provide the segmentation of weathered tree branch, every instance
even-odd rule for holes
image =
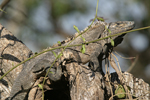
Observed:
[[[29,57],[32,52],[27,47],[19,40],[13,35],[5,28],[1,25],[0,26],[0,58],[1,56],[0,61],[0,76],[1,76],[13,67],[22,61],[23,61]],[[22,65],[18,67],[12,71],[6,76],[1,80],[0,81],[0,97],[1,95],[0,99],[2,100],[6,99],[9,95],[12,85],[14,80],[22,69]]]
[[[9,0],[3,0],[3,1],[0,6],[0,9],[2,9],[11,1]]]
[[[101,100],[108,99],[112,96],[110,90],[111,88],[113,92],[116,90],[117,86],[121,84],[117,74],[115,73],[109,75],[110,81],[106,80],[106,78],[99,72],[95,72],[90,69],[89,66],[83,65],[76,62],[63,62],[63,75],[60,81],[56,82],[51,82],[48,78],[44,87],[45,92],[45,96],[48,96],[46,95],[48,92],[49,99],[55,98],[55,100],[63,99],[68,100],[86,100],[84,99],[93,100]],[[0,26],[0,55],[1,53],[0,62],[0,67],[1,71],[0,74],[1,76],[14,66],[22,61],[26,59],[30,56],[32,52],[19,40],[1,25]],[[141,99],[149,99],[149,85],[142,80],[143,79],[134,78],[130,73],[124,72],[123,74],[125,81],[126,82],[122,84],[130,87],[130,94]],[[1,80],[0,81],[0,98],[1,100],[5,100],[9,95],[13,82],[16,77],[21,70],[22,69],[22,65],[21,65],[8,74],[8,75]],[[38,84],[42,83],[44,77],[40,77],[35,83],[29,93],[29,100],[37,100],[41,99],[42,95],[42,92],[38,86]],[[110,82],[111,85],[107,84]]]

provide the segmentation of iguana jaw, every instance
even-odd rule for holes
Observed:
[[[106,28],[104,34],[102,34],[100,38],[106,37],[112,35],[128,31],[133,29],[135,25],[136,24],[132,21],[117,21],[119,22],[105,23],[105,26]],[[101,45],[106,45],[108,46],[104,46],[103,51],[104,53],[108,51],[109,48],[113,48],[113,46],[111,44],[111,39],[115,40],[114,41],[114,47],[121,43],[123,39],[123,36],[126,34],[121,34],[123,35],[114,36],[110,38],[105,39],[102,43],[104,43]],[[111,33],[108,32],[108,28],[111,32]]]
[[[109,23],[108,29],[112,32],[115,33],[119,33],[130,30],[134,28],[135,24],[133,21],[119,21],[117,22],[113,22]]]
[[[106,25],[108,26],[106,26],[111,32],[110,34],[106,28],[105,34],[101,37],[106,37],[107,36],[116,34],[128,31],[133,29],[135,25],[136,24],[132,21],[120,21],[116,22],[113,22]],[[119,35],[117,36],[111,37],[111,39],[113,39],[115,42],[115,46],[116,46],[122,42],[123,36],[126,34],[121,34],[123,35]],[[108,39],[107,40],[107,44],[109,44],[111,40],[110,41],[110,38]]]

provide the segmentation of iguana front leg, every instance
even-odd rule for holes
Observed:
[[[27,99],[27,95],[29,91],[35,82],[38,77],[45,73],[44,71],[44,67],[45,67],[44,63],[39,62],[35,64],[35,62],[31,62],[33,63],[27,63],[27,67],[29,64],[30,68],[26,68],[26,66],[24,66],[24,68],[20,73],[16,79],[11,90],[11,91],[10,95],[9,100],[23,100]]]
[[[52,67],[50,66],[50,64],[47,65],[47,67],[46,67],[46,72],[48,72],[48,76],[50,80],[52,80],[52,81],[57,81],[61,79],[61,76],[62,76],[62,69],[60,63],[58,63],[57,62],[54,64],[54,66],[52,66]],[[49,61],[46,61],[47,63],[49,63]],[[50,71],[48,72],[49,68],[50,68]],[[51,67],[51,68],[50,67]]]
[[[29,65],[31,69],[30,70],[26,68],[24,69],[23,70],[16,79],[16,80],[12,88],[10,95],[9,100],[23,100],[28,98],[27,95],[29,91],[34,84],[37,78],[42,77],[40,76],[45,76],[46,72],[51,65],[49,61],[47,60],[42,60],[42,59],[38,61],[39,62],[35,64],[35,62],[28,65],[28,67]],[[60,79],[61,77],[62,69],[61,71],[61,66],[57,66],[59,67],[57,69],[53,69],[56,67],[52,67],[50,71],[54,72],[53,73],[49,73],[48,76],[52,81],[56,81]]]
[[[103,51],[101,44],[96,43],[98,44],[94,43],[96,44],[93,43],[89,45],[94,45],[94,52],[92,51],[90,55],[90,60],[89,64],[90,68],[94,71],[101,71],[100,64],[98,58],[98,57],[101,53],[102,51],[103,53],[102,49]]]
[[[41,71],[44,70],[46,71],[46,74],[48,72],[48,74],[49,79],[53,81],[55,81],[60,80],[60,79],[62,75],[62,69],[60,64],[56,62],[54,65],[54,66],[51,67],[50,61],[48,60],[41,60],[43,61],[39,61],[39,63],[37,63],[33,69],[33,73],[37,74],[35,75],[39,77],[41,76]],[[50,69],[49,73],[48,70],[49,70],[50,67]]]
[[[97,56],[98,57],[97,55],[100,55],[96,52],[95,52],[91,55],[90,56],[90,60],[89,64],[90,68],[94,71],[98,71],[99,63]]]

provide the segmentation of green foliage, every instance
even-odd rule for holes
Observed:
[[[39,88],[42,89],[43,89],[43,86],[40,84],[38,84]]]
[[[51,14],[54,19],[56,19],[62,16],[71,12],[76,11],[82,12],[82,13],[86,11],[87,8],[85,3],[82,4],[81,2],[83,1],[71,0],[50,0],[51,10]]]
[[[39,53],[37,52],[34,53],[35,55]]]
[[[74,28],[79,34],[80,32],[77,26],[73,25]],[[80,36],[85,43],[85,38],[81,37],[83,36],[81,34]]]
[[[53,74],[53,72],[51,71],[48,72]]]
[[[100,17],[97,17],[97,19],[104,22],[104,19]]]
[[[83,43],[81,50],[81,51],[84,55],[86,48],[85,50],[85,45]],[[82,37],[82,35],[80,35],[83,41],[84,42],[85,42],[85,38]]]
[[[0,10],[2,12],[7,13],[7,12],[1,9]]]
[[[61,53],[56,57],[59,58],[64,54]]]
[[[83,42],[85,42],[85,38],[82,37],[82,35],[79,36],[82,38]]]
[[[85,46],[86,45],[82,45],[81,52],[84,53],[85,53],[85,49],[86,51]]]
[[[53,18],[57,18],[62,16],[60,15],[64,15],[66,13],[71,12],[69,11],[73,10],[72,5],[69,5],[68,2],[63,2],[63,4],[61,0],[51,0],[51,4],[52,2],[51,6],[52,6],[51,10]],[[45,51],[38,53],[40,54],[35,54],[35,55],[29,58],[24,61],[23,61],[15,66],[1,77],[0,80],[5,76],[11,71],[17,67],[18,66],[33,58],[34,58],[39,55],[52,50],[53,49],[50,49]],[[119,85],[117,89],[115,90],[115,94],[118,94],[117,96],[118,98],[122,98],[125,97],[125,91],[122,85]],[[28,0],[26,6],[27,4],[28,9],[33,8],[35,7],[41,3],[41,0]],[[51,66],[53,66],[56,60],[62,56],[62,54],[61,52],[58,56],[55,52],[52,51],[54,55],[56,58],[56,59]],[[84,53],[85,53],[85,46],[86,45],[82,44],[81,52]],[[112,38],[111,40],[111,45],[114,46],[114,42]],[[98,20],[104,21],[104,19],[97,17]],[[43,89],[43,86],[40,84],[37,85],[42,89]],[[97,2],[96,17],[97,15],[98,4]],[[80,35],[84,42],[85,42],[85,39],[81,36],[83,35]],[[76,31],[80,33],[79,28],[78,30],[78,27]],[[108,28],[108,31],[111,35],[111,32]],[[61,45],[60,41],[58,41],[58,45],[60,43]],[[111,38],[112,37],[105,37],[107,38]],[[43,85],[45,81],[45,80],[44,78]],[[99,39],[97,41],[101,40],[103,39]],[[43,98],[44,96],[44,91],[43,93]],[[120,93],[124,93],[123,94],[119,94]],[[47,75],[46,73],[45,78]],[[68,43],[67,47],[69,45]],[[115,34],[118,35],[120,34]],[[60,47],[63,48],[65,47]],[[54,48],[57,49],[59,48]],[[98,1],[100,0],[96,0]],[[83,6],[82,8],[84,8]],[[52,73],[51,71],[50,73]]]
[[[110,36],[111,41],[111,45],[114,46],[115,45],[114,41]],[[107,30],[111,36],[111,32],[105,25],[105,29],[107,29]]]
[[[107,27],[107,31],[109,32],[110,35],[111,33],[111,32]]]
[[[61,45],[61,42],[59,41],[56,42],[60,45]]]
[[[34,9],[38,7],[42,1],[40,0],[27,0],[25,3],[27,9],[30,10]]]
[[[63,1],[65,0],[51,0],[51,4],[52,2],[51,6],[52,10],[51,11],[52,14],[50,15],[54,16],[52,17],[56,19],[57,18],[63,15],[72,11],[73,10],[72,5],[71,6],[68,0]],[[65,3],[65,1],[66,1],[66,2]]]
[[[82,53],[85,53],[85,49],[86,51],[85,46],[83,43],[81,50]],[[80,33],[80,32],[77,26],[73,25],[75,26],[73,26],[75,30],[79,33]],[[83,42],[85,42],[85,38],[82,37],[82,35],[79,36],[82,38]]]
[[[124,87],[122,85],[118,85],[117,89],[115,91],[115,95],[120,99],[125,98],[126,94],[124,93],[126,93]]]
[[[56,58],[57,56],[57,55],[53,50],[52,53],[53,53]]]
[[[113,39],[111,39],[111,45],[114,46],[115,44]]]
[[[80,32],[77,26],[73,25],[74,28],[79,34]]]

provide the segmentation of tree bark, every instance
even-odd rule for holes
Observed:
[[[26,59],[32,54],[31,50],[26,47],[23,43],[23,42],[17,39],[14,35],[1,25],[0,26],[0,58],[1,56],[0,61],[0,76],[1,76],[13,67]],[[0,99],[3,100],[7,98],[9,96],[11,89],[14,80],[22,69],[22,65],[20,65],[8,74],[1,80],[0,81]]]
[[[52,82],[48,79],[47,78],[46,83],[44,86],[45,95],[45,99],[50,99],[54,98],[54,100],[106,100],[110,99],[111,96],[112,98],[112,94],[115,95],[115,91],[118,87],[120,85],[127,87],[129,87],[126,92],[127,94],[125,98],[127,99],[128,98],[132,99],[135,97],[139,97],[139,99],[143,99],[148,100],[149,98],[149,85],[142,80],[143,79],[134,78],[132,74],[125,72],[123,74],[124,79],[124,83],[120,83],[120,79],[118,79],[118,75],[115,73],[111,73],[113,74],[103,76],[100,72],[95,72],[90,69],[89,66],[83,65],[76,62],[63,62],[63,75],[61,80],[57,82]],[[1,25],[0,26],[0,55],[1,53],[0,62],[0,77],[14,66],[25,60],[31,55],[32,55],[32,51],[28,49],[25,45]],[[22,69],[23,65],[20,65],[8,74],[1,80],[0,81],[0,99],[2,100],[6,100],[9,96],[11,89],[14,80]],[[39,83],[40,85],[43,81],[43,77],[40,77],[35,83],[30,91],[28,96],[28,100],[41,100],[42,95],[42,91],[41,90],[38,86]],[[116,97],[113,99],[117,99]]]

